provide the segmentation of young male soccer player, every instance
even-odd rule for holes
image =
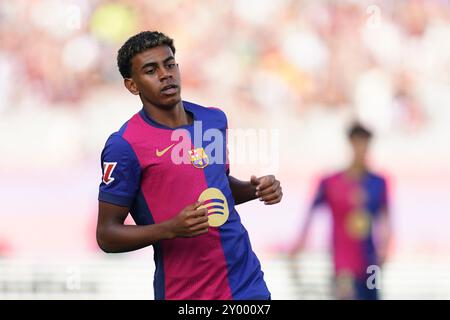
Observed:
[[[259,261],[252,249],[247,231],[241,223],[235,205],[258,198],[269,205],[280,202],[282,195],[280,182],[270,175],[257,178],[253,175],[249,181],[241,181],[229,175],[229,166],[226,160],[226,141],[227,119],[224,113],[218,109],[204,107],[182,100],[180,94],[180,72],[174,56],[175,50],[172,40],[161,32],[140,32],[127,40],[118,52],[118,66],[126,87],[131,93],[140,97],[144,107],[108,138],[102,154],[103,178],[100,185],[97,239],[99,246],[106,252],[126,252],[153,245],[156,268],[154,280],[155,299],[270,299],[270,294],[263,277]],[[214,139],[215,148],[209,148],[210,141],[194,135],[195,128],[200,123],[203,132],[217,133]],[[132,216],[137,226],[123,225],[129,212]]]
[[[372,266],[381,266],[385,260],[391,231],[388,216],[388,194],[385,178],[370,171],[367,162],[367,153],[372,134],[369,130],[359,124],[354,124],[347,133],[353,152],[353,158],[349,167],[344,170],[322,179],[302,231],[297,242],[291,252],[293,259],[304,246],[314,210],[318,205],[325,204],[330,208],[333,223],[332,232],[334,269],[335,273],[335,294],[337,299],[378,299],[377,279],[370,281],[369,277],[377,274],[367,267]]]

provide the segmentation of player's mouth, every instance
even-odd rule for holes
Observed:
[[[164,86],[161,90],[161,93],[165,95],[172,95],[177,93],[179,88],[178,85],[172,84]]]

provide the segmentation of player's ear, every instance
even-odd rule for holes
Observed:
[[[135,82],[134,82],[132,78],[125,78],[124,80],[124,84],[127,89],[133,94],[135,95],[139,95],[139,91],[137,87]]]

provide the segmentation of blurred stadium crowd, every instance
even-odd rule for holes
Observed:
[[[62,104],[66,107],[77,108],[86,95],[104,86],[116,86],[121,80],[114,60],[117,49],[128,36],[142,30],[163,30],[173,37],[180,56],[185,90],[218,91],[232,99],[232,103],[253,111],[278,109],[279,97],[282,96],[286,111],[300,115],[307,109],[320,105],[330,108],[355,108],[356,113],[373,121],[383,128],[392,126],[415,130],[427,122],[426,96],[429,83],[448,84],[450,75],[450,45],[448,39],[450,24],[450,9],[446,0],[378,1],[303,1],[292,0],[270,1],[219,1],[174,0],[165,2],[137,0],[110,1],[106,0],[88,1],[84,0],[62,1],[49,0],[35,1],[3,1],[0,5],[0,105],[2,113],[13,110],[30,100],[42,107],[54,108]],[[373,92],[378,96],[368,101],[364,97]]]

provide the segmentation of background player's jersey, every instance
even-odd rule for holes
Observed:
[[[332,212],[333,227],[333,235],[332,239],[333,245],[334,263],[336,274],[348,273],[353,277],[360,278],[367,277],[367,266],[377,263],[373,235],[373,222],[380,213],[382,209],[387,208],[387,196],[386,183],[383,178],[367,171],[360,179],[351,178],[346,172],[340,172],[321,180],[313,205],[327,204]]]
[[[270,294],[266,286],[258,259],[252,250],[248,235],[234,206],[234,202],[228,180],[229,167],[227,163],[227,151],[226,140],[227,120],[224,112],[214,108],[206,108],[184,101],[184,107],[193,117],[195,123],[174,129],[156,123],[142,110],[125,123],[120,130],[110,136],[102,153],[103,180],[100,185],[99,200],[121,206],[129,207],[131,214],[137,225],[146,225],[160,222],[173,218],[184,208],[200,199],[205,201],[211,226],[208,233],[192,238],[179,238],[161,241],[154,245],[154,256],[156,267],[154,285],[155,299],[268,299]],[[201,122],[203,137],[197,133]],[[215,148],[211,148],[210,141],[215,141]]]

